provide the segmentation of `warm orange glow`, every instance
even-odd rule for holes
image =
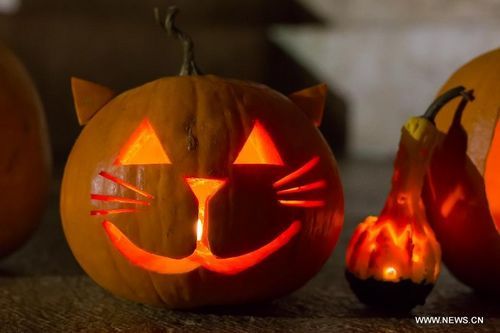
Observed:
[[[487,157],[484,176],[485,182],[485,190],[491,215],[497,231],[500,235],[500,108],[497,113],[499,118],[497,121],[495,130],[489,152]]]
[[[348,269],[362,279],[373,277],[381,281],[398,281],[403,278],[410,278],[418,284],[424,280],[435,281],[439,273],[440,249],[431,228],[423,228],[411,223],[405,224],[399,224],[389,217],[376,217],[370,216],[358,226],[348,246],[346,258]]]
[[[206,269],[216,272],[230,275],[237,274],[254,266],[261,262],[269,256],[277,251],[289,242],[301,229],[301,223],[298,221],[294,221],[288,228],[272,241],[254,251],[239,256],[227,258],[219,258],[215,256],[210,252],[200,251],[195,251],[191,259],[199,263]]]
[[[133,133],[127,142],[119,152],[115,165],[136,165],[159,164],[171,164],[170,160],[165,152],[159,139],[148,119],[145,119]]]
[[[210,198],[226,183],[226,180],[213,179],[201,178],[186,178],[186,181],[189,186],[197,199],[198,203],[198,217],[196,226],[197,234],[197,241],[202,243],[208,247],[208,217],[207,219],[208,211],[208,206]]]
[[[226,258],[219,258],[214,255],[198,241],[196,251],[190,256],[180,259],[173,259],[148,252],[140,248],[128,239],[118,228],[108,221],[104,221],[103,226],[110,240],[118,251],[133,264],[146,270],[162,274],[177,274],[186,273],[195,269],[201,266],[208,270],[227,275],[237,274],[250,268],[258,264],[287,244],[301,229],[301,222],[295,221],[282,233],[273,240],[267,244],[254,251],[239,256]]]
[[[115,225],[108,221],[104,221],[103,226],[109,239],[118,250],[133,264],[144,269],[161,274],[177,274],[186,273],[198,268],[200,264],[187,258],[179,259],[174,259],[150,253],[139,248],[124,235]]]
[[[319,161],[319,157],[315,156],[317,157],[314,157],[309,161],[305,164],[284,177],[275,182],[273,185],[274,188],[278,188],[300,177],[305,174],[313,168]]]
[[[117,184],[122,186],[135,192],[140,195],[150,199],[154,199],[154,196],[146,192],[127,182],[104,171],[101,171],[99,174],[100,176],[116,183]]]
[[[441,215],[444,217],[448,217],[451,212],[458,202],[464,199],[464,192],[463,188],[461,184],[458,184],[454,189],[446,198],[443,202],[442,206],[441,207]]]
[[[316,181],[308,184],[294,187],[282,190],[275,192],[278,194],[288,194],[305,192],[310,191],[317,189],[321,189],[326,187],[326,182],[323,180],[319,180],[321,181]]]
[[[234,164],[251,164],[284,165],[279,153],[271,137],[260,122],[256,121],[250,134],[235,161]]]
[[[130,198],[113,196],[97,194],[91,194],[91,200],[104,201],[112,202],[125,203],[140,205],[149,206],[150,204],[149,202],[141,200],[138,200]]]
[[[383,273],[384,277],[384,280],[389,281],[396,281],[399,279],[397,270],[393,267],[390,266],[385,268]]]
[[[199,219],[197,220],[196,229],[197,241],[201,241],[203,233],[203,225],[201,220]]]
[[[150,271],[162,274],[177,274],[189,272],[201,266],[208,270],[224,274],[237,274],[258,264],[287,244],[301,229],[300,221],[295,221],[284,231],[274,239],[265,245],[255,250],[236,257],[220,258],[211,253],[208,235],[209,226],[208,209],[210,200],[225,184],[227,180],[221,179],[193,178],[186,178],[186,182],[191,189],[198,201],[198,218],[195,225],[197,243],[195,250],[192,255],[181,259],[173,259],[148,252],[140,248],[128,239],[118,228],[108,221],[103,221],[103,226],[110,240],[118,251],[133,264]]]
[[[425,209],[422,202],[421,196],[424,179],[434,147],[437,142],[437,131],[432,122],[424,117],[410,118],[403,128],[398,151],[394,165],[391,190],[379,217],[369,216],[356,228],[347,248],[346,261],[348,271],[363,280],[370,278],[380,281],[397,282],[401,280],[410,280],[415,283],[434,283],[439,273],[441,258],[441,250],[434,233],[428,224]],[[453,199],[449,205],[454,205]]]
[[[298,207],[309,208],[320,207],[324,206],[325,202],[326,201],[320,200],[278,200],[281,205],[288,206]]]
[[[221,187],[225,185],[226,181],[225,179],[220,179],[198,178],[190,177],[185,179],[197,199],[200,208],[205,208],[205,207],[209,200]]]
[[[113,214],[130,213],[134,213],[139,211],[138,209],[130,208],[123,208],[121,209],[114,209],[96,210],[92,210],[90,213],[91,216],[108,215]]]

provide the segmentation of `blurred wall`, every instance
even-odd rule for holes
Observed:
[[[321,80],[326,81],[335,91],[343,96],[349,105],[349,112],[347,116],[347,148],[351,156],[376,158],[389,157],[396,151],[401,127],[408,117],[422,114],[434,98],[440,87],[457,68],[474,57],[491,49],[500,47],[500,0],[493,0],[299,0],[302,4],[327,23],[323,26],[312,25],[294,26],[286,25],[273,29],[272,37],[284,50]]]
[[[181,61],[181,50],[177,41],[168,38],[153,20],[153,7],[165,8],[175,1],[139,0],[46,0],[42,1],[30,0],[0,0],[0,10],[4,9],[4,13],[0,15],[0,37],[18,54],[34,77],[44,103],[50,129],[56,168],[60,174],[68,153],[80,130],[74,113],[69,82],[72,75],[106,85],[118,91],[123,91],[163,76],[177,75]],[[279,23],[293,24],[318,23],[317,19],[306,10],[293,1],[283,0],[268,1],[262,0],[186,0],[174,2],[182,9],[176,23],[194,39],[197,62],[204,72],[222,76],[263,82],[282,92],[287,93],[317,83],[317,79],[269,41],[268,30],[271,25]],[[335,150],[341,150],[343,146],[343,119],[335,121],[332,116],[327,116],[326,135]],[[331,108],[340,109],[342,102],[332,95],[332,100],[339,105]]]

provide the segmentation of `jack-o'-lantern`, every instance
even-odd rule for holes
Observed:
[[[398,152],[395,162],[391,189],[382,212],[378,217],[370,216],[356,228],[348,246],[346,257],[346,276],[353,290],[361,301],[369,305],[396,311],[408,311],[418,304],[424,304],[426,298],[432,289],[440,271],[441,254],[440,247],[428,222],[421,198],[423,184],[428,164],[439,138],[439,134],[433,122],[436,115],[444,104],[461,95],[466,102],[470,95],[464,94],[464,87],[457,87],[440,96],[429,108],[424,116],[410,118],[403,128]]]
[[[39,223],[47,199],[50,177],[50,158],[48,137],[42,105],[35,87],[25,68],[13,54],[5,47],[0,44],[0,183],[0,210],[2,214],[0,221],[0,257],[7,255],[23,244],[29,237]]]
[[[436,119],[436,126],[445,136],[437,147],[431,162],[423,196],[430,222],[442,247],[444,262],[452,273],[463,282],[484,293],[500,295],[500,121],[500,48],[476,58],[456,71],[442,88],[442,92],[455,85],[463,85],[474,91],[474,101],[463,106],[452,103],[445,106]]]
[[[84,270],[100,285],[121,297],[145,303],[180,308],[252,302],[281,296],[301,286],[320,269],[329,256],[337,240],[343,220],[343,195],[335,160],[315,124],[319,124],[323,110],[326,88],[321,85],[295,93],[287,97],[263,85],[200,74],[192,58],[192,43],[172,24],[175,11],[171,10],[166,20],[166,29],[175,32],[188,46],[181,76],[162,78],[116,96],[110,89],[83,80],[73,79],[72,85],[78,119],[84,127],[68,159],[62,184],[61,209],[64,230],[71,249]]]

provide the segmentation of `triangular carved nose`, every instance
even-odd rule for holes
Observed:
[[[196,197],[200,206],[203,207],[206,203],[208,199],[212,196],[226,183],[226,179],[219,179],[199,178],[189,177],[185,179],[187,183]]]
[[[185,179],[198,201],[198,218],[196,224],[197,248],[209,249],[210,248],[208,240],[208,218],[205,214],[208,210],[208,203],[211,197],[226,183],[226,179],[220,179],[198,178],[188,177]]]

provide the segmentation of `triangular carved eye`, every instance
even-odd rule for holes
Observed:
[[[277,165],[284,165],[279,153],[271,137],[259,121],[256,121],[251,132],[246,141],[243,147],[239,153],[234,163],[235,164],[254,164]]]
[[[114,164],[117,165],[136,165],[159,164],[172,164],[164,149],[156,133],[148,119],[144,119],[133,133],[120,151],[118,156]]]

